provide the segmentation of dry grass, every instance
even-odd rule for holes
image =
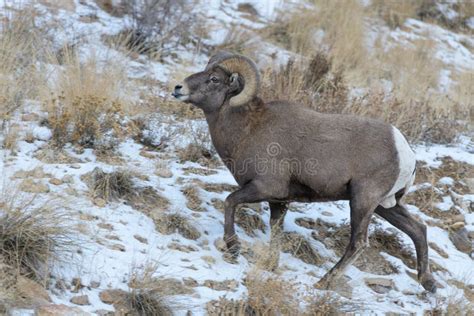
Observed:
[[[278,276],[258,269],[254,269],[249,271],[244,281],[248,291],[246,302],[248,306],[253,312],[254,315],[298,315],[300,311],[299,308],[299,301],[294,293],[297,293],[296,287],[293,283]]]
[[[471,88],[473,81],[472,73],[452,71],[450,77],[454,82],[446,92],[440,90],[440,72],[445,66],[435,57],[436,43],[427,36],[407,43],[398,43],[382,37],[376,40],[371,51],[366,50],[366,33],[364,29],[364,20],[370,17],[373,11],[394,10],[405,16],[420,14],[428,7],[420,8],[431,0],[409,1],[375,1],[370,8],[364,9],[358,0],[345,1],[342,7],[338,1],[314,0],[316,9],[303,8],[283,13],[274,24],[267,27],[263,33],[267,38],[302,56],[298,61],[291,61],[280,69],[267,70],[264,74],[264,83],[263,96],[265,100],[274,99],[286,99],[301,103],[322,112],[341,113],[349,113],[379,118],[397,126],[413,141],[431,141],[441,143],[448,143],[453,141],[459,133],[466,131],[469,118],[472,120],[473,93]],[[356,98],[348,97],[352,87],[363,88],[365,92]],[[314,53],[322,50],[326,53],[319,53],[314,58]],[[382,82],[391,83],[390,88]]]
[[[327,49],[329,55],[333,61],[333,68],[336,72],[342,69],[350,70],[357,66],[366,57],[366,49],[364,43],[364,12],[363,7],[359,1],[355,0],[346,0],[342,6],[338,1],[314,0],[312,2],[317,9],[305,7],[292,12],[285,12],[277,19],[276,23],[268,28],[265,32],[268,37],[288,49],[304,56],[310,57],[321,45],[314,36],[318,30],[324,30],[323,44]]]
[[[282,234],[281,247],[283,252],[289,253],[306,263],[320,266],[324,261],[320,256],[313,248],[310,243],[305,237],[294,232],[285,232]]]
[[[245,208],[241,207],[236,210],[235,216],[235,220],[236,224],[240,227],[250,236],[256,236],[256,231],[260,231],[265,233],[266,225],[260,216],[255,211]]]
[[[77,56],[73,52],[66,50],[63,60],[63,66],[59,72],[53,85],[46,87],[43,92],[43,102],[44,108],[48,113],[48,123],[53,132],[53,141],[59,148],[69,142],[86,147],[93,147],[108,139],[122,137],[126,132],[125,127],[121,124],[123,116],[132,103],[128,89],[129,87],[126,73],[122,64],[110,58],[105,62],[99,62],[93,54],[86,62],[80,62]]]
[[[468,1],[461,1],[457,3],[441,2],[446,6],[457,13],[456,17],[449,19],[443,13],[437,5],[439,2],[435,0],[422,0],[400,1],[392,1],[376,0],[371,2],[371,4],[368,9],[377,16],[381,18],[389,27],[393,29],[402,27],[405,21],[409,18],[419,19],[430,23],[434,23],[454,31],[469,32],[469,28],[467,24],[470,17],[474,16],[474,6],[472,2]]]
[[[415,59],[409,59],[392,66],[396,69],[415,69],[408,72],[397,71],[391,72],[387,70],[394,85],[393,92],[389,93],[385,92],[381,89],[373,88],[361,96],[354,98],[349,97],[349,87],[343,72],[331,72],[331,63],[329,57],[322,53],[317,54],[307,62],[290,60],[286,65],[276,69],[267,69],[263,75],[263,82],[262,97],[266,100],[282,99],[291,100],[324,113],[354,114],[381,119],[394,125],[401,129],[403,133],[413,141],[431,141],[441,143],[447,143],[453,141],[459,133],[466,130],[467,126],[466,119],[469,115],[472,100],[468,97],[471,93],[463,81],[457,88],[464,93],[458,95],[459,99],[455,100],[435,94],[428,93],[433,86],[436,72],[430,74],[428,60],[432,60],[420,50]],[[397,60],[396,55],[386,54],[385,60]],[[425,75],[418,75],[421,71]]]
[[[36,205],[34,198],[27,199],[13,193],[12,197],[3,197],[0,201],[0,207],[2,211],[0,217],[0,254],[4,264],[10,267],[15,273],[41,282],[46,282],[49,276],[49,265],[53,262],[59,260],[62,254],[71,250],[73,243],[72,239],[73,229],[70,216],[58,209],[57,201],[48,201],[41,205]]]
[[[113,172],[107,173],[96,167],[92,172],[83,176],[83,178],[87,183],[92,192],[93,198],[100,198],[106,201],[116,201],[114,200],[122,199],[135,194],[136,190],[133,181],[132,175],[128,172],[122,170],[118,170]]]
[[[146,264],[142,270],[134,268],[131,274],[131,277],[128,284],[130,288],[129,293],[123,293],[124,297],[121,301],[113,305],[117,310],[121,310],[127,315],[148,316],[157,315],[161,315],[165,316],[169,315],[173,315],[171,304],[165,296],[178,294],[177,292],[166,286],[165,282],[158,282],[154,275],[157,272],[158,266],[157,264]]]
[[[2,128],[5,121],[9,120],[16,110],[21,107],[24,98],[33,96],[36,91],[36,86],[41,76],[35,67],[35,63],[41,51],[38,34],[33,25],[35,13],[33,9],[17,10],[6,11],[7,16],[2,19],[1,26],[2,31],[0,35],[0,123]]]
[[[321,294],[322,293],[317,293],[313,290],[310,289],[308,294],[304,296],[307,304],[305,311],[303,313],[304,316],[333,316],[342,315],[348,313],[342,309],[346,306],[339,299],[333,296],[329,293]]]
[[[167,235],[172,234],[177,232],[185,238],[193,240],[200,238],[201,234],[189,221],[187,218],[176,213],[172,214],[164,214],[161,216],[155,218],[155,223],[158,231],[163,234]]]

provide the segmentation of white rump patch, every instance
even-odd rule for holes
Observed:
[[[392,126],[393,137],[398,156],[399,164],[399,174],[396,181],[394,185],[383,201],[379,204],[385,208],[390,208],[396,205],[395,193],[399,191],[404,188],[407,190],[413,183],[415,176],[414,172],[416,164],[416,160],[415,155],[408,143],[406,139],[398,129]]]

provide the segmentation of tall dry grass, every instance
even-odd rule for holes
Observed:
[[[48,114],[48,123],[53,133],[53,141],[60,148],[68,142],[86,147],[95,147],[99,144],[115,138],[119,138],[125,134],[126,129],[123,123],[124,115],[133,102],[130,96],[129,84],[126,70],[118,60],[110,58],[105,61],[99,59],[92,53],[84,62],[72,51],[67,48],[63,52],[62,62],[55,79],[52,83],[45,87],[43,93],[43,105]]]
[[[0,200],[0,256],[5,264],[17,275],[21,275],[42,282],[46,282],[49,276],[50,264],[61,259],[62,255],[70,251],[74,245],[73,236],[75,230],[71,217],[65,212],[60,210],[58,201],[49,201],[38,204],[35,198],[22,197],[19,193],[3,194]]]
[[[263,95],[264,99],[286,99],[302,103],[321,112],[358,114],[382,119],[399,127],[410,139],[445,143],[452,142],[458,134],[466,131],[473,115],[472,110],[473,106],[472,79],[473,73],[461,73],[451,68],[450,79],[452,83],[447,91],[443,90],[441,83],[442,69],[446,75],[446,66],[435,57],[436,43],[428,36],[405,43],[396,42],[381,35],[376,39],[372,48],[368,50],[366,25],[373,17],[374,10],[387,3],[375,1],[372,6],[364,8],[359,1],[333,1],[313,0],[314,8],[305,7],[281,14],[275,23],[264,30],[264,35],[271,40],[298,54],[301,58],[291,61],[281,68],[265,70]],[[392,5],[410,16],[424,0],[409,2],[398,2]],[[353,88],[359,88],[357,95],[352,93]]]
[[[0,121],[2,128],[12,116],[22,105],[24,99],[33,97],[37,91],[37,83],[41,76],[40,72],[36,68],[36,62],[42,52],[40,35],[34,26],[34,21],[35,13],[33,9],[26,9],[24,10],[18,10],[6,11],[6,16],[0,23],[1,32],[0,33]]]

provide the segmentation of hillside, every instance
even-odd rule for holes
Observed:
[[[376,0],[312,1],[267,1],[66,0],[1,1],[0,68],[0,175],[0,315],[257,315],[319,315],[360,314],[473,315],[474,309],[474,144],[472,140],[474,69],[474,7],[468,2],[423,0],[404,5]],[[267,203],[243,205],[236,213],[237,232],[244,246],[237,262],[230,260],[223,243],[224,199],[237,185],[218,157],[210,141],[206,122],[200,110],[174,100],[170,93],[175,84],[188,75],[203,69],[214,51],[231,50],[254,58],[262,73],[262,98],[289,98],[321,112],[350,113],[380,118],[399,127],[409,140],[417,158],[417,177],[406,201],[411,213],[427,225],[431,266],[439,287],[436,294],[426,293],[416,279],[415,249],[409,237],[375,216],[370,227],[370,248],[348,269],[339,285],[332,291],[317,290],[313,285],[338,261],[349,239],[349,205],[345,201],[326,203],[292,203],[286,216],[279,267],[274,272],[268,269],[270,217]]]

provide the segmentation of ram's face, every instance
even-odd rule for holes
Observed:
[[[238,74],[232,74],[223,69],[222,67],[216,66],[202,72],[196,73],[186,78],[182,84],[176,85],[172,95],[179,100],[188,103],[190,103],[202,109],[207,113],[213,112],[219,109],[229,97],[239,92],[241,86],[241,82],[238,78]]]

